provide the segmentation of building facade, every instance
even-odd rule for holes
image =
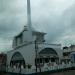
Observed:
[[[73,62],[75,61],[74,57],[75,59],[74,54],[75,56],[75,45],[72,45],[68,47],[64,47],[63,50],[63,60],[65,63],[69,63],[70,61]]]
[[[7,54],[7,65],[10,67],[14,68],[15,66],[15,68],[22,67],[24,68],[28,66],[29,65],[33,65],[34,67],[36,63],[36,59],[37,61],[37,66],[39,61],[40,61],[40,63],[44,65],[46,63],[52,62],[53,64],[53,62],[60,63],[60,62],[62,58],[62,52],[61,45],[59,44],[49,44],[43,41],[45,40],[44,37],[45,33],[41,32],[31,31],[33,32],[29,31],[28,31],[27,27],[25,28],[24,29],[19,35],[18,35],[14,37],[13,42],[13,50],[9,51]],[[37,55],[37,59],[36,56],[36,54]],[[37,50],[37,54],[36,53]]]
[[[7,53],[7,66],[9,73],[11,70],[12,69],[19,69],[17,70],[25,69],[30,67],[35,66],[37,65],[37,68],[39,63],[41,63],[40,65],[44,64],[43,65],[43,67],[45,63],[54,63],[54,62],[58,64],[60,63],[63,55],[62,56],[62,52],[63,52],[61,48],[61,44],[50,44],[46,42],[45,37],[46,33],[42,32],[40,32],[32,30],[31,23],[31,16],[30,12],[31,14],[30,7],[30,0],[27,0],[27,13],[28,17],[26,18],[28,18],[28,22],[27,26],[24,26],[24,28],[22,32],[16,36],[15,36],[13,40],[13,44],[12,46],[13,48],[14,49],[8,52]]]

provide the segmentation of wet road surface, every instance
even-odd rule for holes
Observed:
[[[61,72],[57,73],[49,74],[47,75],[75,75],[75,70],[68,70],[70,71]],[[1,75],[10,75],[8,74],[0,74]]]
[[[51,75],[75,75],[75,70],[69,70],[71,71],[67,71],[58,73],[48,74]]]

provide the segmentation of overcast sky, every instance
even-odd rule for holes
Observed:
[[[48,42],[49,40],[49,43],[56,43],[60,44],[65,45],[75,44],[75,0],[31,0],[31,7],[32,21],[32,25],[35,30],[42,31],[47,33],[46,38]],[[20,32],[23,28],[23,26],[27,24],[27,15],[26,4],[26,0],[0,0],[0,51],[6,51],[11,49],[12,44],[12,40],[14,36]]]

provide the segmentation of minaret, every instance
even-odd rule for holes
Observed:
[[[27,0],[27,22],[28,30],[32,30],[31,24],[32,26],[31,19],[31,11],[30,4],[30,0]]]
[[[26,42],[27,43],[32,41],[33,40],[32,36],[33,38],[32,33],[32,29],[31,24],[32,26],[31,21],[31,11],[30,4],[30,0],[27,0],[27,26],[24,26],[24,33],[23,31],[24,42]]]

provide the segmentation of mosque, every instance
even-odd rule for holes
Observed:
[[[31,15],[30,4],[30,0],[27,0],[27,13],[28,23],[26,27],[25,25],[23,31],[18,34],[18,35],[13,38],[13,46],[12,44],[13,50],[11,50],[8,52],[7,53],[7,64],[9,68],[25,68],[29,66],[36,66],[36,65],[38,66],[40,62],[41,66],[42,66],[46,63],[54,63],[54,62],[58,64],[61,63],[62,58],[63,56],[62,57],[62,52],[63,52],[61,48],[61,44],[50,44],[46,42],[45,37],[46,33],[42,32],[37,32],[39,31],[32,30],[31,23]]]

